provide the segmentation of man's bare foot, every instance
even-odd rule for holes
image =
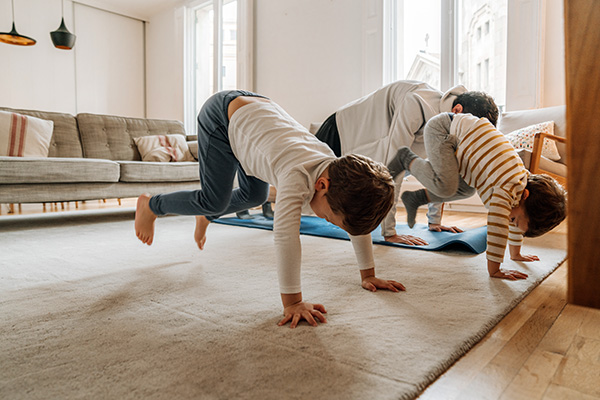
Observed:
[[[196,225],[194,234],[194,238],[200,250],[203,250],[206,240],[206,231],[208,226],[210,222],[206,217],[202,216],[196,216]]]
[[[151,210],[149,206],[150,195],[144,194],[138,197],[136,208],[135,221],[135,226],[136,236],[144,243],[148,245],[152,244],[154,232],[154,223],[157,217]]]

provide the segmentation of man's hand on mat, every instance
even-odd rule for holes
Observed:
[[[322,314],[327,312],[322,304],[315,304],[304,302],[300,302],[288,306],[284,308],[284,317],[278,324],[278,326],[282,326],[291,321],[290,328],[294,329],[302,319],[306,320],[310,325],[316,327],[317,323],[316,320],[318,320],[322,323],[326,323],[326,317]]]
[[[386,280],[378,278],[373,276],[362,279],[362,287],[367,290],[374,292],[378,289],[382,289],[389,290],[394,292],[405,291],[405,287],[400,283],[396,281],[392,280]]]
[[[386,236],[385,239],[386,241],[394,243],[398,243],[412,245],[428,245],[428,242],[427,242],[421,238],[410,235],[396,235],[398,234],[391,236]]]
[[[439,224],[435,224],[429,223],[428,227],[430,231],[434,231],[439,232],[446,231],[454,233],[459,233],[463,232],[463,230],[455,226],[446,226]]]
[[[524,273],[517,270],[500,270],[500,263],[488,260],[488,270],[490,277],[497,278],[512,280],[525,279],[529,276]]]

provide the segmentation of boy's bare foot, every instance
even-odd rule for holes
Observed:
[[[150,194],[144,194],[138,197],[136,208],[135,221],[135,226],[136,236],[144,243],[148,245],[152,244],[154,232],[154,223],[157,217],[151,210],[149,207]]]
[[[194,238],[200,250],[203,250],[206,240],[206,231],[208,226],[210,222],[206,217],[202,216],[196,216],[196,225],[194,234]]]

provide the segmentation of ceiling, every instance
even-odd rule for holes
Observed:
[[[76,3],[80,3],[132,17],[144,20],[149,20],[152,16],[161,11],[166,9],[175,7],[188,2],[183,0],[72,0]]]

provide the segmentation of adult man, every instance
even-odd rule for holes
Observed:
[[[423,82],[415,81],[397,81],[381,88],[363,97],[344,106],[326,119],[316,134],[317,138],[328,144],[337,156],[353,153],[361,154],[388,165],[400,147],[407,146],[422,157],[426,157],[423,141],[423,128],[428,120],[442,112],[467,113],[486,118],[495,126],[498,118],[498,109],[492,98],[485,93],[468,91],[461,84],[443,93]],[[413,244],[427,244],[422,239],[408,235],[397,235],[395,215],[396,208],[394,206],[381,224],[383,237],[390,242]],[[442,203],[432,203],[429,207],[428,217],[430,230],[460,232],[460,228],[441,226]],[[462,181],[457,192],[465,198],[469,197],[476,192]],[[399,176],[396,180],[395,204],[397,203],[403,176]]]

